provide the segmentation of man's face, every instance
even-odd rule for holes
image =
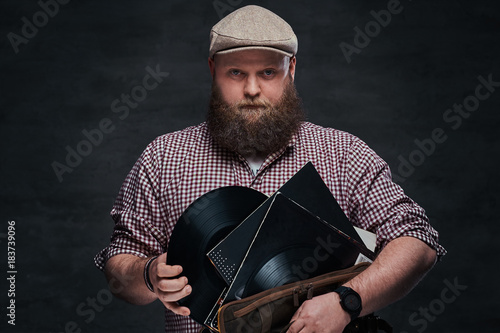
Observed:
[[[235,52],[230,54],[216,55],[215,60],[209,60],[210,69],[214,80],[212,86],[212,94],[207,121],[212,137],[222,146],[230,150],[238,152],[244,156],[256,155],[263,157],[284,147],[298,129],[304,118],[300,100],[293,84],[293,77],[295,69],[295,58],[289,58],[276,52],[264,50],[248,50]]]
[[[286,84],[291,76],[293,82],[295,70],[295,58],[290,58],[277,52],[266,50],[244,50],[231,53],[215,55],[215,60],[209,59],[209,66],[214,80],[214,84],[218,87],[224,101],[228,104],[232,104],[246,99],[248,100],[259,99],[275,105],[283,94]]]

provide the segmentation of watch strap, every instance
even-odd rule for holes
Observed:
[[[360,314],[362,309],[361,298],[358,293],[351,288],[343,286],[340,286],[333,291],[339,294],[341,307],[350,315],[351,319],[351,321],[357,318]],[[359,305],[357,308],[353,308],[347,305],[346,302],[346,298],[349,296],[347,295],[351,295],[357,298]]]

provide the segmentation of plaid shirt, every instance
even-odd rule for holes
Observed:
[[[440,257],[447,252],[438,243],[438,234],[430,225],[423,209],[406,196],[400,187],[392,182],[388,165],[360,139],[347,133],[305,122],[286,148],[267,157],[255,176],[245,159],[239,155],[221,148],[213,142],[205,123],[159,137],[150,144],[136,163],[124,182],[111,212],[116,225],[109,245],[95,257],[96,266],[103,270],[106,260],[115,255],[124,253],[145,257],[161,254],[168,246],[169,238],[179,217],[194,200],[213,189],[233,185],[251,187],[269,196],[277,190],[303,166],[311,161],[332,193],[349,220],[356,226],[376,233],[378,251],[390,241],[401,236],[412,236],[422,240],[436,250]],[[201,327],[189,318],[176,315],[166,309],[166,332],[197,332]]]

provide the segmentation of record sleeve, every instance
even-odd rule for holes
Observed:
[[[355,240],[362,244],[364,244],[353,226],[347,218],[334,197],[311,162],[308,162],[288,181],[277,191],[307,209],[314,215],[319,217]],[[265,215],[273,200],[275,195],[269,198],[217,245],[207,253],[207,255],[227,284],[231,283],[237,270],[241,264],[246,253]]]
[[[336,270],[343,269],[354,265],[360,255],[373,260],[374,254],[357,241],[280,193],[277,193],[249,248],[239,269],[228,290],[224,303],[292,282],[303,280]]]

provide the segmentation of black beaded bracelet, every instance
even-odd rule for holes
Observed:
[[[154,292],[153,286],[150,279],[149,272],[149,268],[151,264],[158,256],[155,256],[151,258],[146,262],[144,270],[144,277],[145,283],[149,290],[153,292]]]

